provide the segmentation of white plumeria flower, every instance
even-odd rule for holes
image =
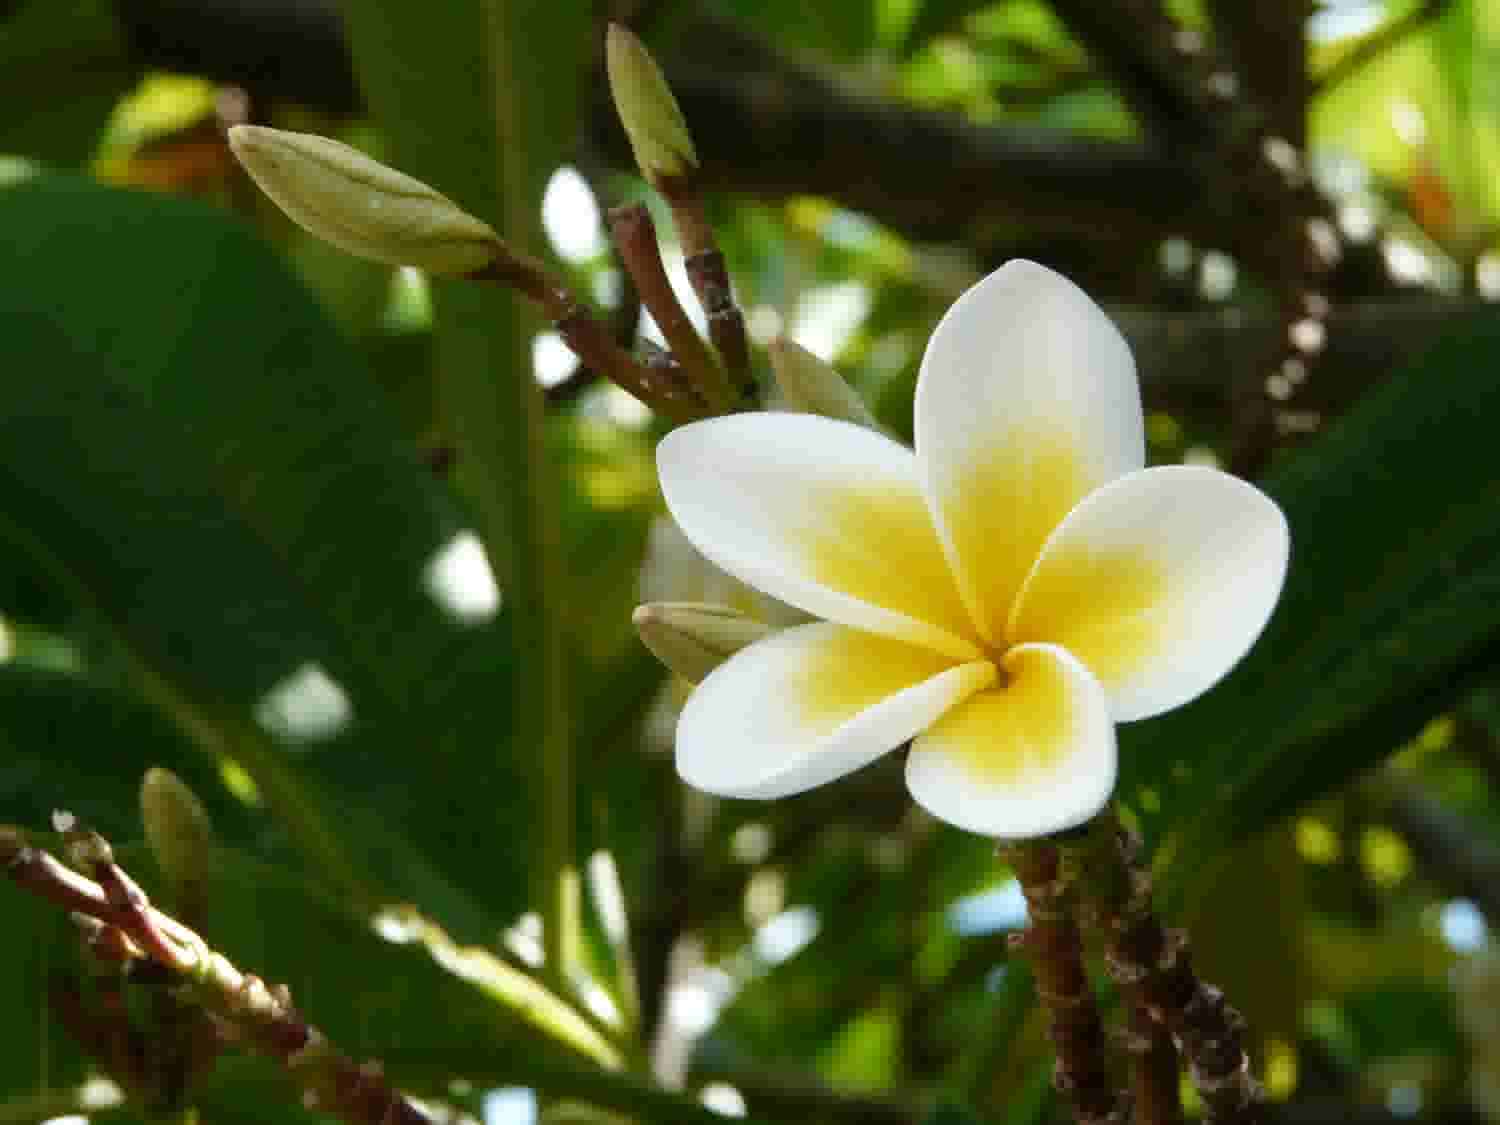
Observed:
[[[802,413],[739,414],[686,425],[662,440],[657,456],[666,505],[701,553],[743,581],[824,620],[782,631],[738,653],[703,680],[685,706],[677,731],[676,763],[686,782],[720,796],[771,798],[800,792],[855,770],[911,740],[905,776],[913,797],[935,816],[970,831],[1011,839],[1047,834],[1084,822],[1107,802],[1117,773],[1114,722],[1142,719],[1182,705],[1207,690],[1239,661],[1267,622],[1286,574],[1290,535],[1280,509],[1254,486],[1204,466],[1146,467],[1142,412],[1133,361],[1123,338],[1099,308],[1070,281],[1034,263],[1013,260],[965,293],[938,324],[922,362],[915,398],[915,452],[866,428]]]

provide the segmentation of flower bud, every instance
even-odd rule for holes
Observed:
[[[768,350],[777,383],[788,404],[797,411],[822,415],[872,428],[880,427],[862,399],[834,368],[786,337],[778,337],[770,343]]]
[[[140,790],[140,803],[147,844],[179,904],[200,900],[207,882],[213,846],[211,822],[205,808],[187,785],[171,771],[159,766],[146,771]]]
[[[325,137],[239,124],[228,131],[230,146],[249,175],[288,216],[303,228],[351,254],[394,265],[414,266],[435,274],[469,274],[487,266],[506,251],[491,228],[424,183],[377,162],[351,147]]]
[[[678,177],[698,167],[698,160],[684,117],[658,65],[637,37],[620,24],[610,24],[606,44],[607,68],[613,99],[641,173],[655,185],[662,178]]]
[[[633,615],[633,622],[643,643],[670,670],[695,686],[718,666],[739,650],[771,634],[774,629],[729,607],[700,603],[650,603],[637,607]]]

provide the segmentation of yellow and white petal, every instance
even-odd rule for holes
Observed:
[[[1083,666],[1064,650],[1052,645],[1026,645],[1010,649],[1002,662],[1004,685],[980,692],[951,710],[914,742],[905,774],[913,798],[939,819],[975,833],[1013,839],[1045,835],[1078,825],[1096,814],[1109,798],[1116,776],[1116,742],[1104,690]]]
[[[661,441],[657,453],[663,497],[685,534],[706,557],[747,584],[818,617],[932,648],[960,661],[980,658],[971,623],[954,583],[920,491],[912,452],[867,428],[812,415],[785,413],[745,413],[681,426]]]
[[[963,595],[987,641],[999,640],[1014,598],[1048,534],[1088,491],[1144,465],[1144,426],[1134,365],[1128,346],[1114,325],[1083,291],[1058,274],[1030,261],[1009,262],[962,295],[939,322],[922,361],[915,401],[915,443],[924,488]]]
[[[948,709],[996,680],[995,666],[984,662],[957,664],[928,649],[824,622],[792,628],[749,646],[713,671],[692,693],[678,720],[675,763],[683,779],[697,788],[726,797],[774,798],[804,791],[858,769],[926,729]]]
[[[1282,588],[1289,556],[1289,530],[1278,505],[1253,486],[1231,475],[1204,467],[1163,466],[1132,474],[1091,494],[1067,518],[1048,541],[1017,602],[1008,635],[1013,643],[1045,641],[1061,645],[1082,661],[1105,687],[1116,722],[1145,718],[1184,704],[1210,688],[1241,659],[1267,623]]]

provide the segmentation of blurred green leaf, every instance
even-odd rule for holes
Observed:
[[[842,0],[838,3],[809,5],[793,0],[731,0],[730,8],[738,20],[798,47],[844,59],[857,59],[870,50],[875,36],[877,20],[877,0]]]
[[[156,765],[171,769],[205,802],[218,835],[226,839],[251,840],[258,821],[226,791],[211,761],[206,759],[162,716],[133,697],[100,687],[79,677],[13,663],[0,664],[0,821],[32,829],[45,828],[54,809],[66,809],[109,837],[126,841],[140,837],[138,793],[144,771]]]
[[[525,856],[495,843],[526,831],[525,787],[497,747],[509,729],[503,626],[446,611],[432,591],[432,568],[459,540],[463,516],[406,445],[367,372],[271,253],[220,214],[188,203],[43,175],[0,194],[0,319],[8,348],[32,366],[10,382],[0,417],[0,535],[79,605],[124,654],[136,684],[212,754],[239,758],[330,880],[355,879],[369,898],[420,901],[460,935],[488,935],[524,903]],[[276,747],[256,715],[309,676],[344,693],[350,721],[332,737]],[[421,754],[424,785],[411,785],[412,753]]]
[[[530,756],[531,792],[538,797],[540,830],[514,853],[528,860],[534,901],[543,914],[548,973],[560,974],[573,909],[568,871],[576,868],[573,756],[565,685],[556,482],[544,449],[542,397],[531,372],[532,311],[498,287],[458,282],[440,286],[436,295],[437,388],[442,425],[458,451],[460,480],[478,516],[479,536],[509,593],[514,745]],[[523,251],[536,252],[542,247],[539,199],[574,136],[590,28],[589,5],[479,0],[420,7],[396,0],[356,0],[345,9],[358,74],[378,124],[386,131],[398,166],[453,197]]]
[[[1166,717],[1122,730],[1123,796],[1132,801],[1149,787],[1164,806],[1158,826],[1176,833],[1177,847],[1199,868],[1208,842],[1248,837],[1387,756],[1500,662],[1500,469],[1487,453],[1500,390],[1491,373],[1500,358],[1500,318],[1485,313],[1373,393],[1358,409],[1276,469],[1266,486],[1283,506],[1292,528],[1292,563],[1284,595],[1270,628],[1240,669],[1198,703]]]
[[[993,0],[919,0],[916,12],[908,26],[904,47],[909,55],[936,35],[956,30],[966,18],[974,12],[991,4]]]
[[[139,67],[127,57],[111,0],[23,0],[9,16],[0,15],[0,154],[20,154],[63,165],[81,165],[92,155],[96,141],[117,101],[139,77]]]

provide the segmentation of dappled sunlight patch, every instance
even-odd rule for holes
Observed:
[[[449,616],[459,623],[469,625],[481,624],[494,618],[501,606],[502,595],[478,537],[473,531],[465,530],[456,534],[433,555],[424,572],[423,583],[429,594]]]
[[[353,706],[345,689],[316,662],[306,662],[279,682],[265,694],[255,708],[255,718],[262,727],[276,735],[295,741],[321,741],[332,737],[346,728],[353,719]]]

